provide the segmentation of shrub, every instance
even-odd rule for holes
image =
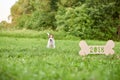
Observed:
[[[88,14],[87,16],[87,9],[86,5],[81,5],[83,6],[79,6],[74,8],[68,8],[61,10],[63,9],[59,9],[59,10],[56,16],[56,20],[57,20],[56,24],[58,25],[57,29],[60,30],[62,29],[63,30],[69,33],[70,34],[81,37],[81,38],[85,38],[90,32],[90,29],[93,22],[91,18],[90,18]]]

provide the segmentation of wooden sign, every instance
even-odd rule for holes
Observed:
[[[92,45],[88,46],[86,42],[83,40],[81,41],[80,41],[79,45],[81,49],[79,52],[80,55],[83,56],[90,54],[106,54],[104,55],[114,54],[114,50],[113,49],[115,45],[115,43],[111,40],[110,40],[105,44],[107,45],[94,45],[96,46]]]

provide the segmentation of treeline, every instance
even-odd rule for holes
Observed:
[[[42,30],[51,29],[57,31],[63,31],[68,33],[68,34],[76,36],[81,38],[82,39],[100,39],[104,40],[113,39],[117,39],[117,35],[116,33],[118,25],[120,25],[120,0],[20,0],[11,8],[12,24],[17,28],[22,28],[38,30]]]

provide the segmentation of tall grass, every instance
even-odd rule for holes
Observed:
[[[48,37],[47,38],[47,33],[53,34],[54,35],[56,39],[61,40],[65,39],[70,40],[68,39],[77,40],[81,38],[73,36],[72,35],[68,35],[68,33],[61,31],[57,31],[59,32],[55,31],[57,32],[50,30],[40,31],[28,30],[25,29],[21,30],[0,30],[0,37],[11,37],[24,38],[38,38],[47,39]]]
[[[114,49],[116,54],[107,56],[103,55],[90,55],[83,57],[79,56],[79,54],[78,53],[80,49],[78,44],[80,40],[60,40],[56,39],[56,48],[54,49],[50,49],[46,48],[47,43],[47,39],[37,38],[36,37],[32,38],[27,38],[29,35],[25,35],[25,37],[18,37],[14,36],[15,37],[2,36],[0,38],[0,80],[119,80],[120,78],[120,70],[119,66],[120,62],[120,42],[115,42],[116,45]],[[97,44],[102,45],[103,45],[107,42],[105,41],[100,41],[90,40],[86,40],[88,44],[93,45]],[[35,33],[32,31],[31,30],[30,35],[33,35],[31,33],[38,35],[39,35],[39,33]],[[12,35],[12,31],[11,34],[11,36],[16,35],[15,34],[15,33]],[[8,33],[4,33],[4,34],[9,35]],[[25,32],[23,33],[30,34],[26,32]],[[1,32],[0,35],[2,35]]]

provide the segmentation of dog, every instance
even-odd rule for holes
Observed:
[[[47,48],[55,48],[55,42],[54,38],[52,34],[47,33],[48,35],[48,39]]]

